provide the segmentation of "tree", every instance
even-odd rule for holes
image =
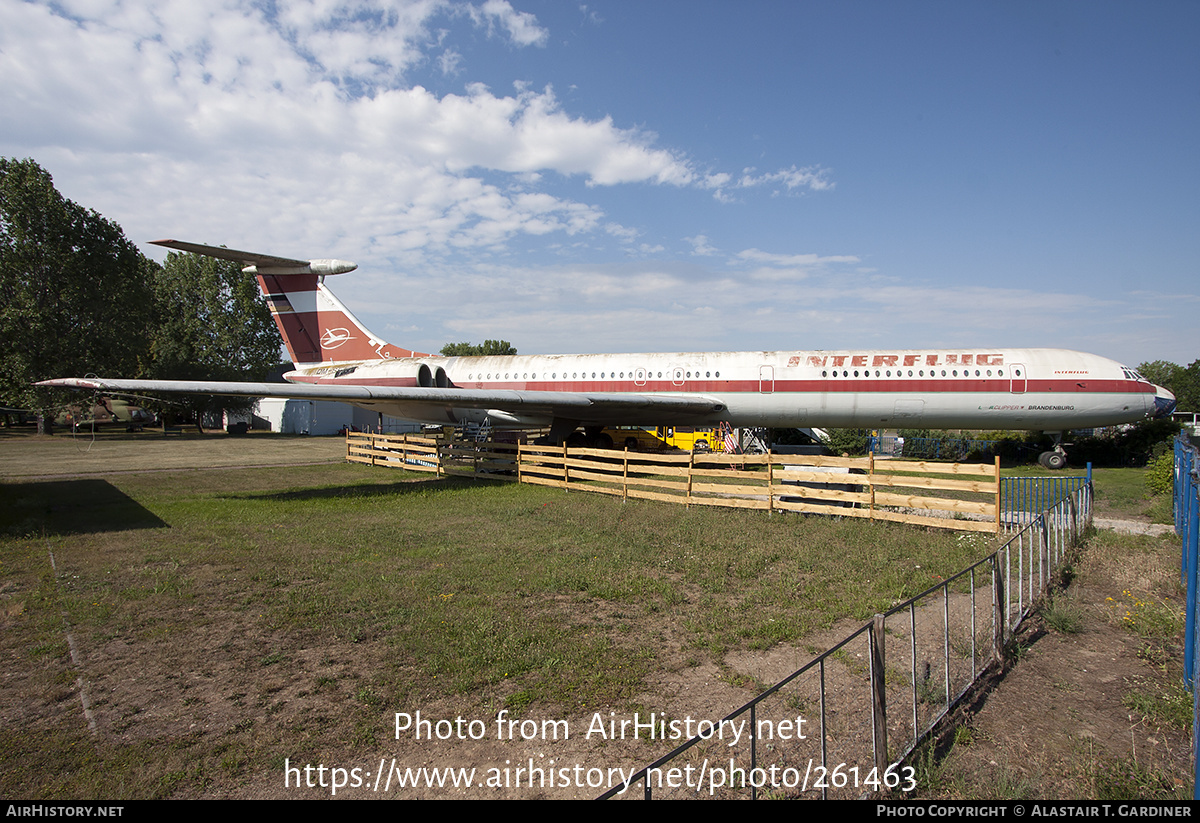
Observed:
[[[517,349],[507,341],[501,340],[485,340],[482,344],[478,345],[466,342],[445,344],[440,351],[441,356],[451,357],[470,356],[517,355]]]
[[[1200,360],[1194,361],[1186,368],[1170,362],[1160,360],[1138,365],[1138,371],[1151,382],[1169,389],[1177,397],[1177,407],[1184,411],[1200,411]]]
[[[824,445],[836,454],[847,454],[851,456],[863,455],[867,453],[869,437],[869,432],[864,429],[828,429]]]
[[[261,382],[281,361],[282,340],[253,275],[243,273],[237,263],[199,255],[170,253],[163,266],[157,267],[153,277],[155,322],[150,345],[152,360],[151,371],[154,378]],[[249,410],[256,401],[249,399],[193,397],[186,404],[197,413],[222,409]]]
[[[149,332],[151,325],[150,274],[153,266],[124,236],[119,226],[61,196],[48,173],[32,160],[0,158],[0,319],[0,401],[7,405],[43,409],[51,407],[51,395],[30,385],[38,380],[91,373],[137,377],[143,375],[149,360]]]

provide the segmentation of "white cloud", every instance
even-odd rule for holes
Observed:
[[[800,168],[793,166],[775,172],[755,175],[755,168],[746,168],[736,184],[740,187],[745,188],[767,185],[778,184],[789,190],[804,188],[814,191],[829,190],[835,186],[829,179],[829,170],[818,167]]]
[[[461,69],[461,55],[428,32],[433,18],[466,10],[518,46],[544,43],[545,33],[533,17],[495,0],[471,8],[438,2],[371,2],[349,7],[334,1],[279,3],[274,18],[250,2],[223,8],[172,0],[150,7],[117,2],[45,4],[0,0],[5,25],[0,32],[0,152],[55,162],[55,173],[71,178],[73,197],[103,210],[136,233],[146,224],[162,225],[174,211],[180,224],[210,230],[215,241],[256,240],[238,236],[251,224],[260,243],[264,219],[279,228],[277,239],[326,237],[320,226],[335,214],[372,247],[405,250],[496,246],[516,234],[581,233],[603,226],[600,208],[545,193],[520,191],[544,183],[545,172],[581,177],[591,186],[646,182],[685,185],[692,176],[687,164],[672,152],[652,146],[653,135],[617,127],[610,117],[590,121],[562,111],[551,89],[499,96],[477,83],[464,93],[438,96],[421,86],[406,86],[405,73],[426,59],[424,49],[439,49],[441,71]],[[514,174],[512,191],[482,180],[475,170]],[[637,234],[609,221],[607,231]]]
[[[635,229],[618,224],[613,222],[605,223],[604,229],[610,235],[624,242],[629,242],[637,238],[640,233]]]
[[[537,24],[536,15],[515,11],[507,0],[486,0],[480,8],[472,7],[472,15],[480,19],[486,19],[489,25],[498,24],[508,32],[512,41],[520,46],[544,45],[548,37],[548,31]]]
[[[616,350],[619,339],[695,347],[740,326],[734,312],[767,306],[771,298],[745,286],[748,281],[797,277],[857,258],[772,254],[751,248],[737,256],[740,274],[659,264],[541,269],[484,265],[510,254],[514,238],[529,237],[566,257],[588,244],[614,244],[632,260],[662,255],[664,248],[585,198],[586,187],[658,185],[724,194],[757,187],[819,191],[826,172],[794,167],[773,173],[704,171],[645,128],[623,127],[611,116],[577,116],[565,110],[552,89],[518,85],[508,94],[474,81],[457,93],[435,92],[413,80],[422,75],[431,87],[450,75],[471,79],[471,51],[454,33],[475,24],[513,49],[546,45],[548,33],[534,17],[501,0],[477,3],[319,0],[285,0],[269,5],[233,0],[223,6],[174,0],[145,4],[114,0],[0,1],[0,154],[35,158],[52,172],[63,193],[119,222],[136,242],[165,235],[283,254],[345,257],[363,264],[356,276],[336,283],[339,294],[381,329],[393,326],[427,338],[396,343],[437,349],[448,330],[481,329],[474,337],[522,336],[522,350],[562,348],[548,341],[558,333]],[[699,257],[722,255],[706,234],[686,238]]]
[[[714,198],[722,202],[731,202],[735,199],[731,191],[761,187],[773,188],[773,193],[794,193],[800,190],[815,191],[825,191],[833,189],[835,184],[830,180],[831,172],[823,167],[791,168],[756,175],[757,170],[751,167],[746,168],[736,180],[729,173],[712,173],[705,176],[702,185],[707,188],[712,189]]]
[[[757,262],[786,267],[805,266],[809,267],[833,263],[857,263],[860,259],[855,256],[842,255],[838,256],[821,256],[814,254],[776,254],[765,252],[751,248],[738,253],[737,257],[742,260]]]
[[[496,250],[517,235],[571,237],[601,230],[625,243],[642,231],[606,218],[601,208],[549,190],[572,177],[592,186],[651,184],[722,191],[748,187],[751,174],[699,173],[681,152],[658,146],[652,131],[619,127],[610,115],[592,119],[566,113],[550,87],[536,91],[521,85],[506,95],[473,81],[460,93],[435,93],[409,79],[422,67],[446,75],[469,71],[469,60],[454,44],[454,21],[468,21],[516,48],[546,45],[548,34],[533,15],[518,11],[506,0],[468,4],[431,0],[369,0],[349,6],[341,0],[285,0],[268,6],[240,0],[221,6],[176,0],[145,4],[106,0],[65,0],[61,3],[0,0],[0,107],[0,153],[39,158],[69,185],[69,195],[115,218],[135,237],[160,234],[163,224],[207,233],[203,240],[257,244],[334,242],[344,253],[437,254],[452,249]],[[824,173],[794,168],[754,179],[785,187],[817,186]],[[697,254],[714,253],[707,242],[695,246]]]
[[[443,75],[451,76],[459,74],[462,70],[462,55],[452,49],[446,49],[437,59],[439,69]]]
[[[691,244],[693,248],[692,254],[699,256],[712,256],[719,253],[717,249],[710,244],[707,236],[702,234],[691,237],[685,237],[684,240]]]

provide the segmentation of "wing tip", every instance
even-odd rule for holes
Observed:
[[[79,378],[56,378],[33,383],[37,386],[59,388],[99,388],[103,386],[102,381]]]

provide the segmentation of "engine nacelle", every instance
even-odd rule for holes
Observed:
[[[454,387],[443,367],[420,362],[409,362],[382,361],[366,366],[357,365],[340,368],[332,372],[335,378],[347,378],[354,379],[362,376],[361,370],[372,376],[371,369],[378,367],[386,368],[386,377],[412,381],[416,386],[427,388],[450,388]],[[319,369],[316,373],[326,373],[332,369]]]
[[[415,363],[412,367],[412,376],[416,378],[416,386],[428,388],[451,388],[452,384],[442,366],[431,366],[425,363]]]

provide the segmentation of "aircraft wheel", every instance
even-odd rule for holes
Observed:
[[[1054,471],[1060,470],[1065,468],[1067,464],[1067,460],[1066,455],[1059,452],[1047,452],[1045,455],[1045,460],[1044,464],[1047,469]]]
[[[567,436],[565,441],[565,445],[570,448],[578,448],[587,446],[587,438],[582,432],[576,431]]]
[[[594,447],[600,449],[612,449],[614,445],[612,437],[606,433],[602,433],[594,439]]]

